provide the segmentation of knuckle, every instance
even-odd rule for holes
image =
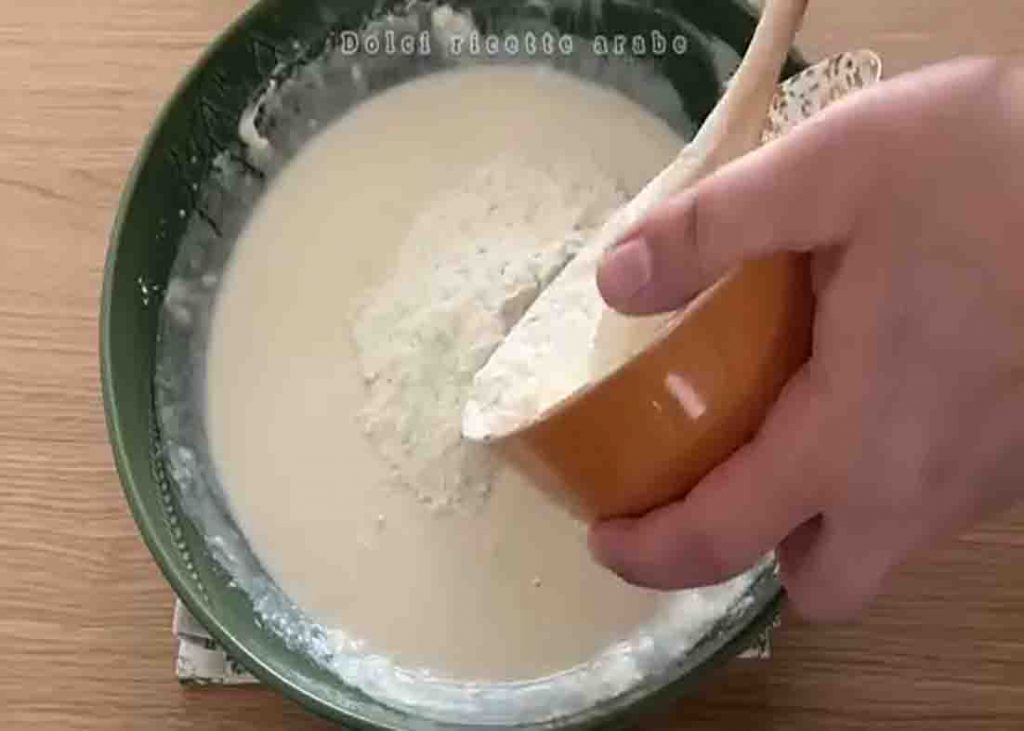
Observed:
[[[711,584],[726,580],[742,572],[746,567],[738,560],[732,544],[725,535],[708,527],[700,527],[690,535],[682,551],[684,558],[694,566],[694,572],[701,584]]]
[[[789,603],[799,616],[808,621],[824,623],[839,623],[851,621],[863,613],[879,591],[885,575],[885,571],[868,569],[862,566],[849,566],[847,570],[839,570],[831,573],[827,576],[802,574],[788,575],[784,572],[783,579]]]

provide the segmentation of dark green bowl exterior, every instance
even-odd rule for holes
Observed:
[[[203,180],[216,153],[234,144],[239,114],[280,64],[301,62],[294,39],[304,48],[320,48],[329,30],[356,28],[382,4],[373,0],[263,0],[229,28],[194,67],[168,103],[142,149],[128,181],[113,230],[105,273],[101,317],[102,384],[111,444],[126,497],[144,540],[175,591],[212,634],[254,674],[322,716],[356,727],[396,729],[423,728],[467,728],[411,718],[351,688],[301,654],[291,651],[280,638],[260,627],[248,597],[231,586],[229,577],[211,558],[202,539],[182,513],[164,470],[154,412],[152,381],[160,300],[185,224],[180,212],[194,209],[193,183]],[[777,615],[783,593],[776,578],[769,573],[756,584],[745,620],[719,629],[679,662],[671,677],[647,685],[576,716],[533,728],[581,728],[620,724],[667,699],[677,698],[716,666],[741,652]],[[718,36],[737,49],[744,48],[755,25],[752,10],[737,0],[610,1],[603,3],[602,23],[588,31],[632,33],[635,14],[667,9],[685,18],[697,28]],[[710,79],[689,78],[683,68],[671,81],[687,91],[689,111],[701,119],[712,107],[720,87]],[[504,0],[478,0],[464,4],[485,13],[507,5]],[[563,31],[586,35],[577,15],[558,20]],[[785,72],[787,76],[804,65],[794,56]]]

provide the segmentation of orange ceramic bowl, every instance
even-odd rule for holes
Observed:
[[[609,376],[563,402],[534,423],[499,440],[499,447],[526,475],[581,517],[589,520],[640,514],[679,498],[753,436],[785,384],[810,356],[814,301],[806,256],[785,253],[745,265],[697,297],[672,320],[659,340]]]

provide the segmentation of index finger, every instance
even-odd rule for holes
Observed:
[[[837,102],[784,137],[729,164],[661,205],[603,258],[598,274],[598,286],[608,305],[626,314],[647,314],[676,309],[741,262],[781,251],[805,251],[853,242],[859,221],[872,213],[872,203],[898,185],[902,167],[920,165],[923,157],[947,154],[949,141],[942,137],[963,106],[982,104],[988,76],[999,73],[999,64],[993,60],[971,59],[942,64],[894,79]]]
[[[783,138],[744,156],[662,204],[620,244],[605,254],[598,271],[598,287],[609,305],[626,314],[648,314],[682,307],[686,300],[743,261],[783,250],[804,251],[848,240],[862,199],[871,185],[878,149],[862,103],[835,106]]]

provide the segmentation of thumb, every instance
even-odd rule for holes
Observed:
[[[676,309],[741,262],[784,250],[804,251],[848,241],[864,197],[870,194],[882,153],[877,141],[873,90],[836,105],[794,130],[791,134],[737,160],[660,205],[619,244],[606,252],[598,271],[598,286],[608,305],[626,314],[648,314]]]

